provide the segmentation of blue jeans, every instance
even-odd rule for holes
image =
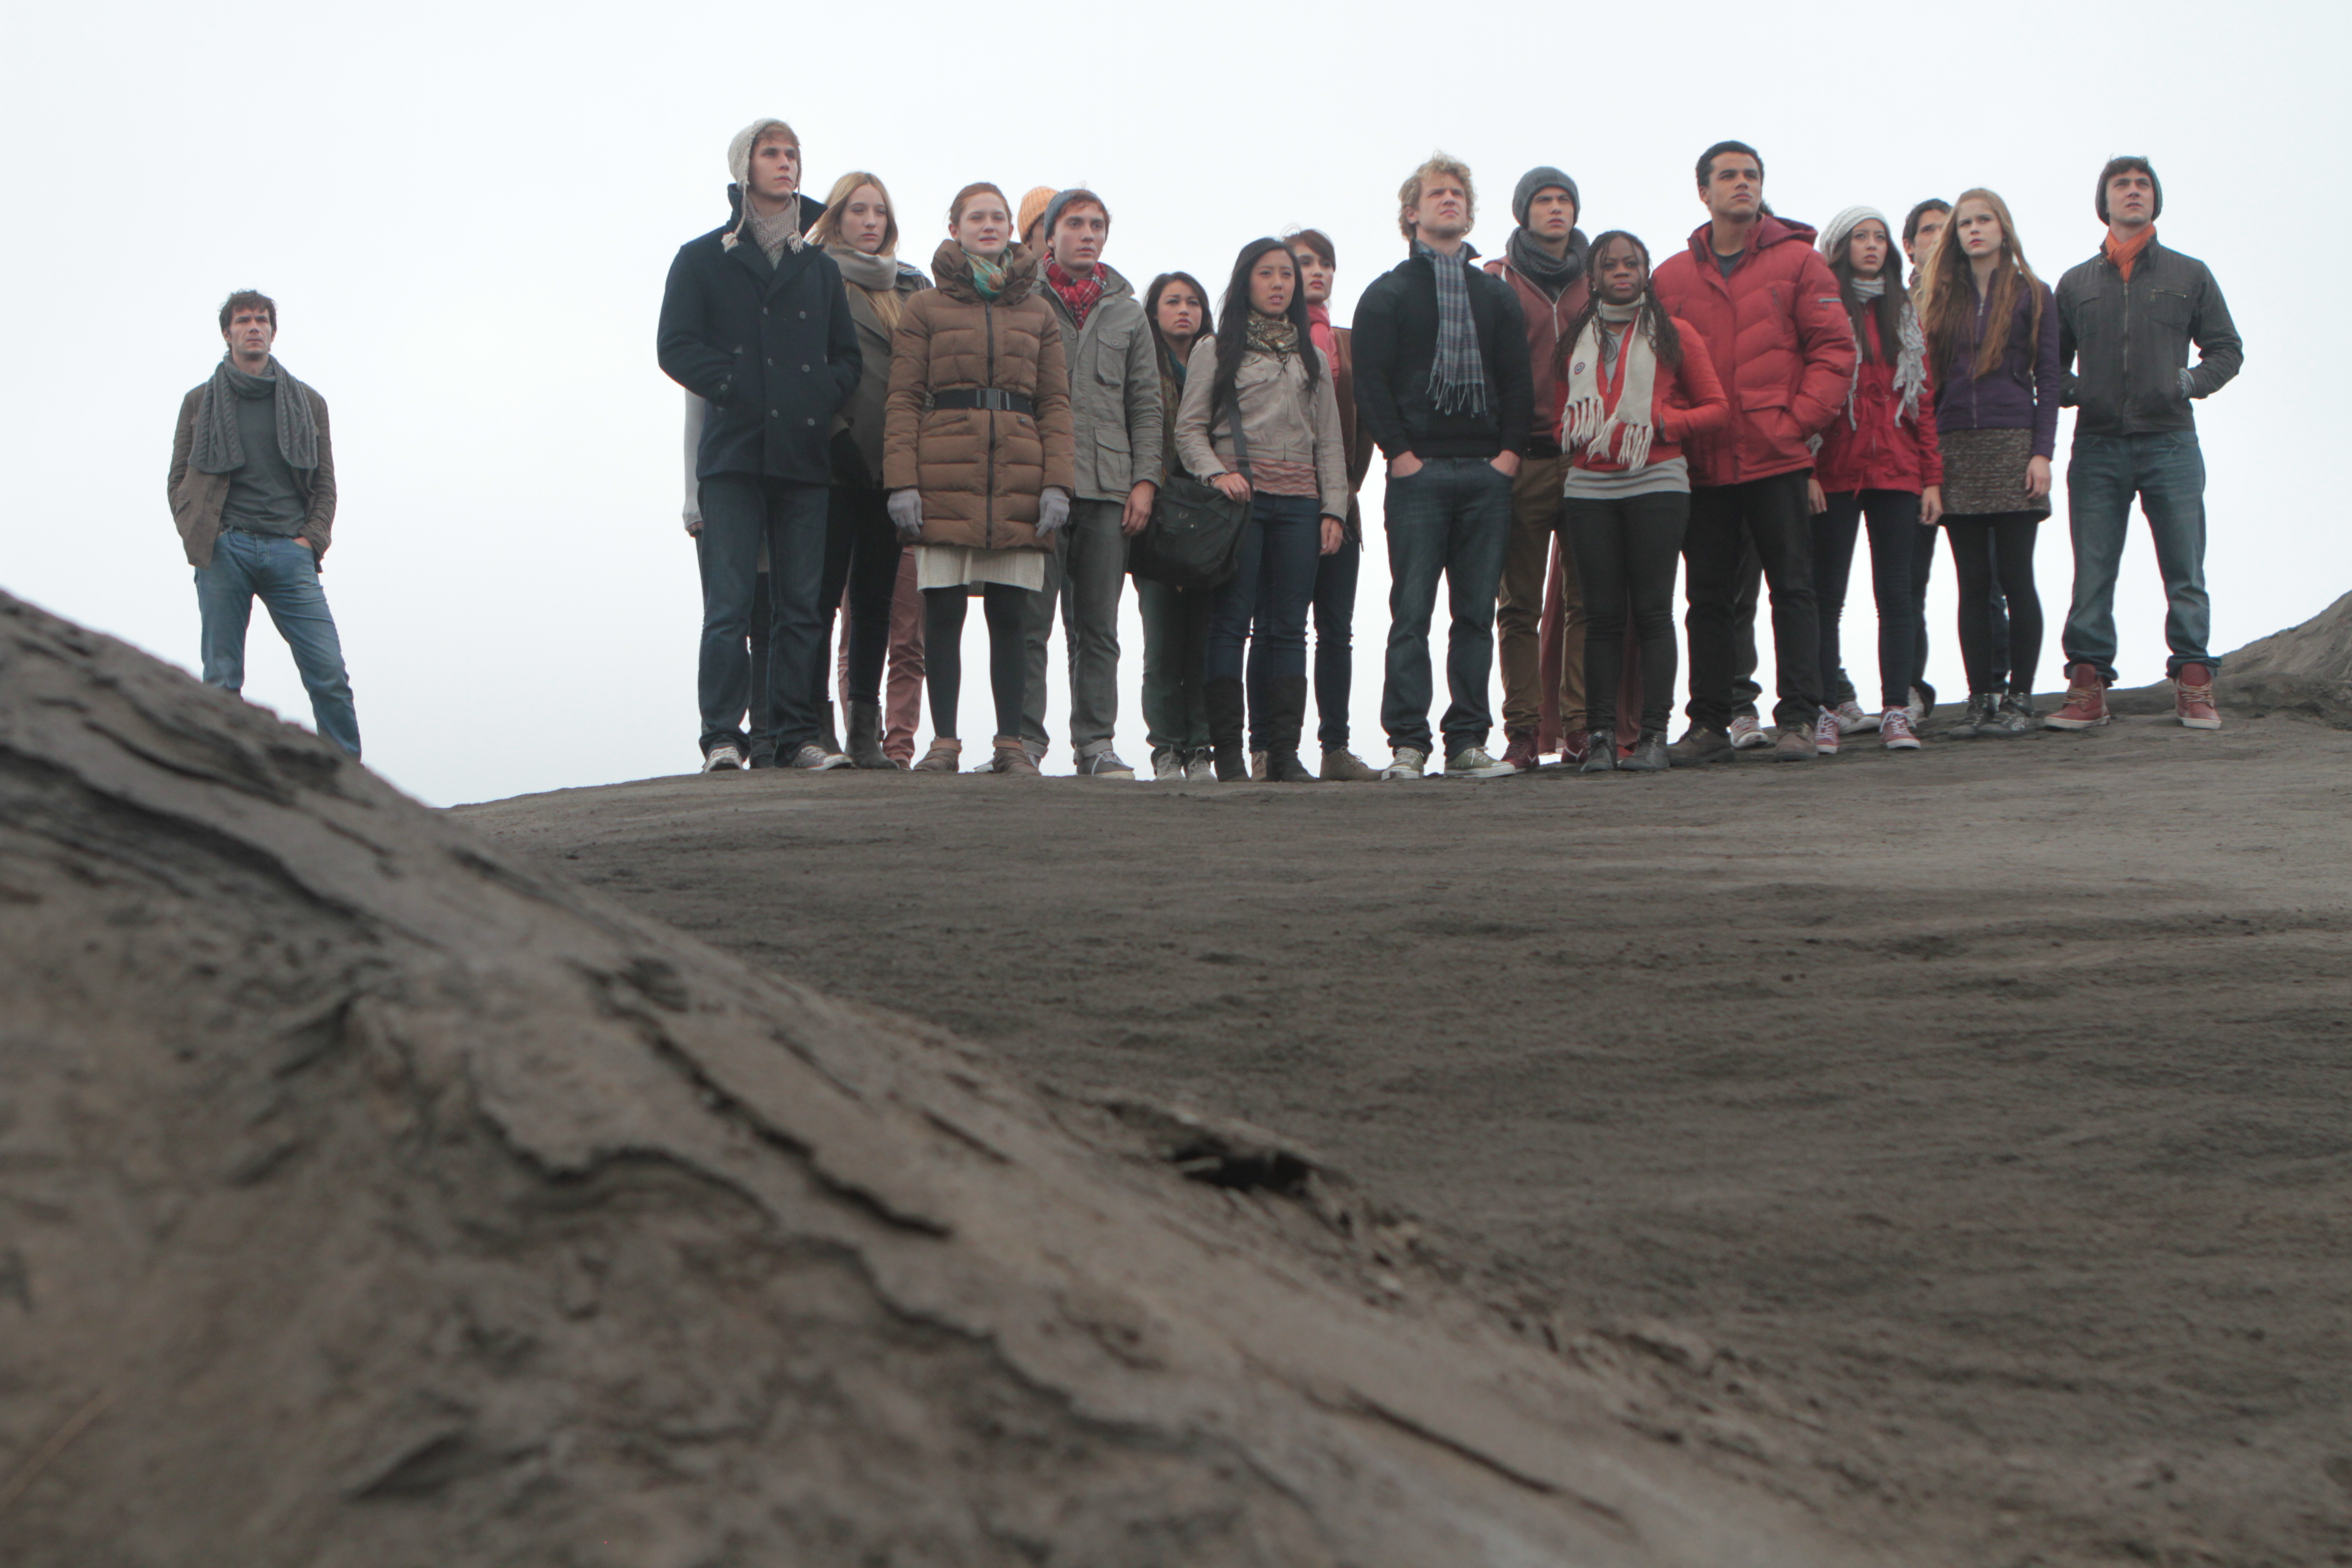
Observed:
[[[770,612],[766,707],[774,732],[751,737],[751,749],[772,756],[817,741],[824,637],[820,609],[825,558],[830,486],[796,484],[753,475],[726,474],[703,479],[698,485],[702,526],[696,542],[705,605],[698,668],[702,752],[726,742],[743,748],[742,720],[751,699],[751,661],[748,639],[761,543],[768,545]]]
[[[1246,689],[1254,695],[1271,691],[1271,681],[1286,676],[1306,677],[1306,626],[1316,586],[1320,542],[1319,513],[1316,498],[1260,494],[1253,495],[1249,519],[1243,531],[1235,574],[1214,591],[1211,607],[1205,672],[1207,680],[1244,677],[1244,643],[1249,645]],[[1265,702],[1261,698],[1249,702],[1252,749],[1263,749],[1260,727]]]
[[[337,628],[320,582],[318,561],[311,549],[295,539],[224,530],[217,539],[211,564],[194,573],[202,622],[203,682],[233,693],[241,692],[251,604],[258,596],[287,642],[310,699],[317,732],[354,757],[361,755],[361,738]]]
[[[1428,712],[1433,698],[1429,638],[1440,574],[1448,583],[1451,618],[1446,665],[1450,701],[1441,725],[1448,756],[1486,741],[1493,723],[1488,693],[1494,654],[1494,616],[1510,528],[1513,482],[1484,458],[1432,458],[1410,477],[1388,479],[1384,521],[1392,582],[1381,717],[1391,747],[1431,751]]]
[[[2114,594],[2136,494],[2147,520],[2167,595],[2168,678],[2190,662],[2219,669],[2208,648],[2211,616],[2204,575],[2206,525],[2203,495],[2205,474],[2199,440],[2192,430],[2120,436],[2076,434],[2067,475],[2071,534],[2075,563],[2073,601],[2062,638],[2067,664],[2092,663],[2108,684],[2116,679]]]

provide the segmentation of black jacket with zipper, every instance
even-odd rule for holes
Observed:
[[[2221,290],[2203,262],[2164,247],[2152,237],[2136,261],[2129,283],[2104,252],[2065,272],[2054,294],[2061,323],[2060,363],[2065,368],[2063,403],[2079,409],[2076,435],[2121,436],[2195,429],[2191,399],[2208,397],[2240,373],[2243,348]],[[2189,367],[2189,344],[2200,349],[2199,362]],[[2189,368],[2189,388],[2182,390],[2180,371]]]
[[[1435,276],[1430,258],[1417,253],[1373,281],[1359,301],[1352,326],[1353,389],[1358,424],[1391,458],[1408,450],[1423,460],[1443,458],[1491,458],[1502,452],[1524,453],[1533,422],[1532,373],[1523,310],[1510,284],[1480,269],[1466,245],[1449,263],[1464,269],[1486,388],[1486,414],[1439,413],[1430,394],[1439,329]]]

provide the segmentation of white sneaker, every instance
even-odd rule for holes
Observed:
[[[705,773],[717,772],[740,770],[743,764],[742,755],[737,745],[723,742],[710,750],[705,756],[699,771]]]
[[[823,746],[814,743],[803,743],[786,757],[780,758],[779,766],[814,771],[831,771],[850,765],[850,759],[844,753],[828,752]]]
[[[1182,769],[1180,776],[1187,782],[1196,784],[1213,784],[1217,782],[1213,755],[1205,752],[1195,755]]]
[[[1839,710],[1824,708],[1820,711],[1814,733],[1816,755],[1828,756],[1836,754],[1844,728]]]
[[[1771,744],[1771,735],[1761,726],[1758,718],[1751,714],[1743,714],[1734,718],[1729,724],[1728,734],[1735,750],[1757,749]]]
[[[1880,721],[1878,715],[1863,710],[1854,700],[1849,699],[1836,705],[1833,710],[1841,734],[1876,730]]]
[[[1385,781],[1417,779],[1424,776],[1428,754],[1425,751],[1406,747],[1401,747],[1394,750],[1392,760],[1381,772],[1381,778]]]
[[[1449,778],[1485,779],[1517,775],[1519,770],[1514,763],[1499,761],[1491,755],[1483,745],[1473,745],[1449,755],[1444,773]]]
[[[1179,754],[1171,749],[1155,751],[1152,757],[1154,783],[1182,782],[1186,775],[1185,766]]]

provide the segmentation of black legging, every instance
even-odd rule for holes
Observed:
[[[2028,511],[1990,514],[1946,515],[1942,521],[1948,534],[1958,587],[1958,633],[1970,695],[1994,694],[2011,689],[2029,692],[2042,648],[2044,623],[2034,580],[2033,554],[2040,517]],[[2006,663],[1996,668],[1992,624],[1992,592],[1996,578],[2008,608],[2008,644]]]
[[[996,737],[1017,743],[1021,731],[1026,666],[1024,616],[1029,591],[1013,584],[987,583],[983,589],[984,614],[990,640],[989,671],[996,714]],[[934,733],[939,739],[955,738],[961,670],[961,646],[969,593],[965,587],[926,589],[926,668]]]
[[[849,700],[877,704],[889,637],[891,613],[902,548],[887,513],[886,491],[835,485],[829,498],[825,557],[819,610],[824,622],[824,647],[830,648],[836,608],[845,613],[847,650],[846,695]],[[820,660],[814,700],[821,710],[828,699],[824,688],[830,665]]]
[[[1643,698],[1641,729],[1646,733],[1666,729],[1677,677],[1673,593],[1690,510],[1687,491],[1658,491],[1606,500],[1570,495],[1565,499],[1561,527],[1575,558],[1586,615],[1584,661],[1587,729],[1595,731],[1615,730],[1615,705],[1623,673],[1623,647],[1629,604],[1639,650]]]

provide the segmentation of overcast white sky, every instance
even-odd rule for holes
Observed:
[[[2319,611],[2352,584],[2339,482],[2352,331],[2329,279],[2352,247],[2352,218],[2326,189],[2347,126],[2336,66],[2352,34],[2339,5],[2038,4],[2004,12],[1913,6],[1779,10],[1705,1],[1610,14],[1555,5],[1090,7],[1052,26],[1044,11],[948,5],[418,4],[38,6],[12,13],[0,77],[8,233],[0,278],[30,322],[27,360],[0,392],[10,493],[0,513],[0,586],[194,668],[197,607],[163,497],[177,402],[220,355],[215,310],[230,289],[257,286],[281,302],[280,359],[331,400],[342,501],[327,573],[373,766],[436,805],[683,771],[694,765],[698,580],[678,515],[679,393],[653,358],[660,286],[675,247],[724,218],[725,143],[745,121],[774,112],[802,132],[812,191],[862,165],[892,184],[910,260],[927,266],[951,193],[967,181],[1095,185],[1115,214],[1107,259],[1137,282],[1181,268],[1220,288],[1241,243],[1304,222],[1327,227],[1339,249],[1339,314],[1400,253],[1392,193],[1433,146],[1470,163],[1482,197],[1473,241],[1492,255],[1509,230],[1508,191],[1527,166],[1556,163],[1580,182],[1587,233],[1627,226],[1664,255],[1699,222],[1692,161],[1723,136],[1760,147],[1775,210],[1817,224],[1855,202],[1888,210],[1986,184],[2009,198],[2033,264],[2051,280],[2098,245],[2091,187],[2107,154],[2145,152],[2166,184],[2162,239],[2213,265],[2247,342],[2247,371],[2198,412],[2208,463],[2215,648],[2227,650]],[[1356,747],[1375,759],[1387,586],[1375,479],[1357,633]],[[2125,683],[2161,677],[2161,594],[2137,520],[2119,598]],[[2037,561],[2051,634],[2039,685],[2054,687],[2070,573],[2062,481]],[[280,640],[257,615],[246,694],[308,724],[309,708]],[[1128,596],[1119,750],[1141,763],[1140,637]],[[1937,684],[1960,692],[1948,555],[1930,607]],[[1847,666],[1870,689],[1874,626],[1864,559],[1849,595]],[[982,662],[969,659],[963,729],[984,732]],[[1058,637],[1050,722],[1067,767]]]

